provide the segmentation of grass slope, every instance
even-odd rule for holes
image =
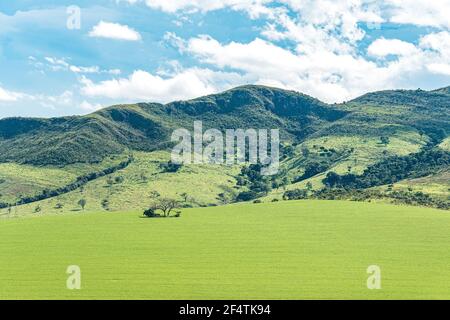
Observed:
[[[219,194],[233,191],[236,184],[235,176],[240,172],[237,166],[233,167],[213,165],[185,165],[177,172],[173,173],[165,172],[160,168],[160,164],[167,163],[170,159],[170,153],[161,151],[151,153],[141,152],[134,152],[134,161],[126,168],[118,171],[113,174],[99,178],[89,182],[82,188],[53,198],[12,208],[11,216],[54,214],[67,213],[81,210],[77,202],[81,199],[87,200],[86,211],[106,211],[102,204],[102,200],[108,200],[108,211],[123,211],[147,208],[151,202],[150,193],[156,191],[165,197],[173,198],[184,204],[196,206],[216,205],[221,203],[217,198]],[[109,185],[108,180],[118,177],[124,178],[122,182]],[[8,210],[4,209],[0,211],[0,217],[9,218]],[[33,212],[39,204],[42,210],[38,213]],[[189,195],[185,204],[182,193]],[[55,208],[58,203],[64,206],[60,209]],[[5,183],[4,190],[14,190],[8,187]],[[69,175],[71,183],[76,178]],[[34,181],[32,177],[28,176],[29,181]],[[0,178],[2,173],[0,163]],[[47,172],[43,169],[42,174]],[[145,176],[145,181],[141,178]]]
[[[82,176],[91,172],[99,171],[106,168],[116,165],[127,159],[127,154],[111,156],[98,163],[94,164],[79,163],[65,166],[35,166],[13,163],[0,163],[0,202],[14,203],[20,199],[20,196],[32,196],[40,193],[45,189],[51,190],[66,185],[75,181],[77,177]]]
[[[212,208],[185,209],[180,219],[142,219],[137,211],[119,214],[110,213],[74,214],[62,216],[32,217],[0,221],[0,299],[9,299],[215,299],[450,299],[450,257],[447,252],[450,245],[450,216],[443,211],[420,208],[334,201],[293,201],[287,202],[255,205],[243,204]],[[70,265],[80,265],[82,273],[82,289],[77,291],[66,290],[66,268]],[[382,273],[382,290],[368,290],[366,286],[368,265],[380,265]]]

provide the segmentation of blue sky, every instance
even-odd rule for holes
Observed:
[[[427,2],[419,0],[388,0],[384,1],[362,0],[170,0],[33,1],[21,0],[0,2],[0,117],[19,116],[34,116],[45,117],[87,113],[114,104],[147,101],[166,102],[197,97],[249,83],[270,85],[302,92],[328,102],[346,101],[369,91],[398,88],[417,89],[432,89],[450,85],[450,0]]]

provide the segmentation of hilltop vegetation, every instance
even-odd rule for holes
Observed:
[[[81,162],[95,163],[112,154],[119,154],[127,150],[152,151],[167,147],[172,131],[181,127],[192,129],[194,120],[202,120],[205,128],[216,128],[220,129],[235,128],[281,128],[283,138],[289,140],[303,138],[324,124],[343,117],[346,113],[312,98],[297,93],[263,87],[249,86],[228,91],[222,94],[205,97],[189,101],[171,103],[166,105],[154,104],[121,105],[108,108],[87,116],[49,119],[30,119],[12,118],[0,120],[0,149],[5,151],[0,154],[0,162],[14,162],[37,165],[64,165]]]

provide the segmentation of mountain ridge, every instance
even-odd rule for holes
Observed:
[[[165,104],[155,103],[120,104],[108,107],[87,115],[50,118],[29,118],[17,117],[0,119],[0,150],[5,150],[0,155],[0,162],[14,162],[37,165],[64,165],[74,163],[97,163],[110,154],[118,154],[128,150],[150,151],[167,147],[172,130],[182,127],[190,130],[195,120],[202,120],[205,128],[215,128],[222,130],[233,128],[280,128],[283,142],[300,143],[309,137],[318,137],[326,135],[366,134],[371,135],[392,135],[400,126],[407,130],[417,130],[435,140],[444,139],[450,130],[450,119],[445,117],[450,107],[450,96],[443,88],[432,91],[414,90],[388,90],[369,93],[343,104],[327,104],[315,98],[298,92],[265,86],[245,85],[219,93],[184,101],[176,101]]]

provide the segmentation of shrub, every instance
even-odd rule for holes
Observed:
[[[109,200],[107,199],[103,199],[101,203],[102,208],[106,210],[109,210]]]
[[[173,161],[168,161],[170,162],[160,164],[160,169],[162,169],[164,173],[165,172],[170,173],[174,173],[178,171],[182,166],[181,164],[177,164],[172,162]]]
[[[294,189],[296,190],[292,190],[286,191],[283,195],[283,199],[286,200],[297,200],[304,199],[308,198],[308,193],[306,190],[298,189]]]
[[[160,217],[160,215],[155,213],[155,211],[154,210],[150,208],[150,209],[145,210],[143,214],[145,216],[149,218]]]
[[[257,193],[254,191],[246,191],[239,193],[236,199],[239,203],[240,202],[250,201],[258,197],[258,193]]]
[[[124,182],[124,177],[122,176],[117,176],[116,178],[115,176],[115,180],[114,178],[115,183],[119,184]]]

